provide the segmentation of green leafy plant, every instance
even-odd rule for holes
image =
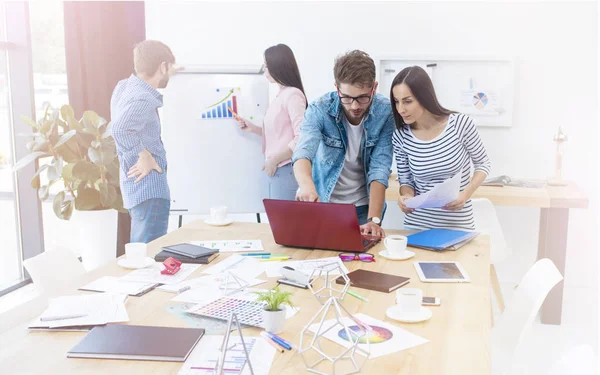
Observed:
[[[60,110],[47,106],[43,117],[36,122],[25,116],[21,118],[33,128],[32,140],[26,144],[30,153],[14,165],[13,170],[17,171],[35,160],[49,159],[49,163],[43,163],[38,169],[31,182],[31,186],[38,190],[38,196],[43,201],[49,198],[50,187],[62,182],[61,191],[54,196],[53,209],[56,216],[64,220],[70,219],[74,209],[87,211],[113,209],[125,212],[119,185],[119,166],[114,139],[110,135],[111,124],[92,111],[85,111],[80,121],[75,119],[73,108],[69,105],[63,105]],[[48,182],[42,186],[40,178],[41,173],[46,173]]]
[[[270,311],[279,311],[282,305],[287,305],[291,307],[295,307],[289,298],[293,295],[291,292],[283,291],[279,290],[278,286],[265,292],[253,292],[258,295],[257,302],[266,302],[265,310]]]

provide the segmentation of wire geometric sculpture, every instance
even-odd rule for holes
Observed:
[[[232,312],[229,320],[224,338],[220,348],[220,354],[217,360],[215,368],[215,375],[224,375],[225,373],[224,364],[227,350],[231,349],[235,344],[230,347],[228,346],[231,333],[232,324],[234,319],[235,319],[237,331],[238,331],[239,337],[243,347],[246,359],[246,364],[248,365],[251,375],[254,375],[248,351],[245,344],[242,333],[240,324],[236,314]]]
[[[298,351],[308,371],[323,375],[336,374],[345,375],[359,372],[370,356],[370,343],[368,334],[372,328],[354,317],[341,305],[337,297],[330,297],[327,301],[301,332],[300,343]],[[347,348],[323,336],[332,329],[336,332],[343,332],[351,345]],[[326,329],[322,326],[332,310],[335,318],[335,324]],[[329,352],[333,351],[332,346],[337,348],[337,355],[326,354],[322,344],[321,340],[325,340]],[[348,327],[344,320],[344,314],[351,320],[356,323],[356,330]],[[316,332],[312,332],[309,327],[320,318],[319,326]],[[367,349],[358,346],[361,338],[366,338]],[[359,353],[363,355],[364,359],[360,365],[354,357]],[[331,371],[325,372],[323,368],[328,369],[330,365]],[[346,372],[340,372],[335,369],[346,370]]]
[[[332,297],[336,297],[342,301],[350,285],[350,281],[339,263],[333,262],[324,265],[313,270],[309,278],[308,287],[317,300],[322,305]],[[345,283],[336,288],[336,281],[339,277],[343,277]]]

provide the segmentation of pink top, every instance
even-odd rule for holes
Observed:
[[[294,151],[300,132],[300,128],[306,107],[306,99],[302,91],[294,87],[282,87],[276,97],[270,105],[264,118],[262,144],[263,153],[267,159],[282,151],[286,146]],[[291,162],[291,158],[282,162],[278,166],[280,167]]]

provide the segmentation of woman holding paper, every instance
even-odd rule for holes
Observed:
[[[473,193],[490,173],[491,164],[482,141],[472,119],[467,115],[451,111],[441,106],[435,93],[432,82],[426,71],[418,66],[404,68],[392,82],[390,96],[396,127],[393,137],[393,144],[400,187],[400,196],[398,203],[405,215],[404,227],[417,229],[430,228],[446,228],[474,230],[473,208],[470,199]],[[411,198],[428,192],[438,185],[458,175],[453,181],[448,181],[445,185],[445,189],[435,188],[447,192],[459,185],[458,197],[454,200],[437,203],[437,207],[425,208],[417,208],[419,199],[411,202]],[[471,162],[474,166],[474,173],[471,177]],[[459,184],[453,184],[457,179],[461,179]]]
[[[264,117],[264,123],[262,127],[255,124],[246,118],[236,117],[242,130],[253,133],[262,137],[262,146],[265,157],[265,163],[263,169],[269,177],[269,198],[276,199],[295,200],[296,191],[298,187],[292,168],[291,157],[300,133],[300,128],[307,103],[299,70],[293,52],[287,45],[280,44],[267,48],[264,54],[264,73],[267,80],[272,83],[278,83],[279,91],[276,97],[270,105]]]

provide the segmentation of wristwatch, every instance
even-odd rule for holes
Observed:
[[[382,220],[378,217],[370,217],[372,218],[368,218],[367,222],[372,222],[378,225],[380,225],[381,221]]]

